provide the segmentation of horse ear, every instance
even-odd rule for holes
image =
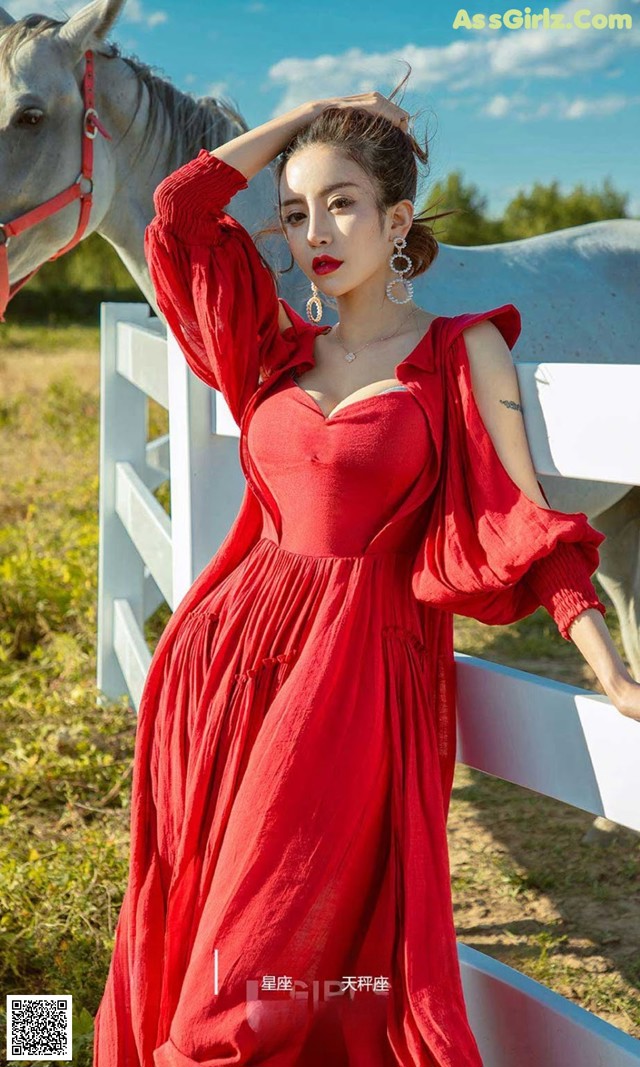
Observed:
[[[127,0],[94,0],[70,17],[58,30],[58,39],[68,45],[75,54],[79,55],[104,39],[117,19]]]
[[[0,7],[0,29],[9,27],[9,26],[14,24],[16,20],[7,12],[4,8]]]

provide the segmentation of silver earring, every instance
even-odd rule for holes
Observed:
[[[308,319],[314,323],[318,323],[321,321],[323,312],[323,304],[317,288],[313,280],[311,283],[312,294],[306,304],[306,311]]]
[[[412,280],[402,277],[411,270],[413,265],[409,256],[400,250],[405,248],[407,243],[403,237],[398,237],[394,239],[394,245],[396,250],[391,256],[389,260],[389,265],[392,271],[399,276],[390,281],[386,286],[386,292],[389,299],[396,304],[404,304],[413,300],[413,285]],[[406,299],[399,299],[392,294],[392,287],[400,282],[405,286]],[[403,268],[398,268],[393,262],[397,259],[404,259],[408,265]]]

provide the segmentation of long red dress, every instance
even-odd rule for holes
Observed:
[[[465,1012],[453,919],[446,827],[454,766],[456,734],[452,612],[499,624],[520,619],[545,603],[567,639],[570,622],[588,606],[604,611],[589,577],[597,567],[602,536],[583,515],[547,510],[525,496],[503,468],[474,401],[462,330],[482,318],[494,321],[512,348],[521,320],[512,303],[477,314],[439,317],[396,370],[399,388],[352,402],[327,417],[294,377],[314,365],[314,338],[324,328],[308,323],[285,303],[293,327],[280,334],[275,286],[248,233],[221,208],[247,181],[239,171],[203,150],[156,189],[157,214],[146,232],[146,252],[159,303],[195,374],[223,393],[241,429],[240,456],[247,483],[239,514],[221,547],[173,613],[153,655],[139,711],[132,792],[130,873],[95,1031],[95,1067],[181,1067],[235,1064],[281,1067],[477,1067],[482,1061]]]

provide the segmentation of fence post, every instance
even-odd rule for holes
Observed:
[[[146,395],[117,372],[117,323],[121,320],[142,324],[148,323],[151,309],[146,303],[102,303],[100,310],[100,424],[101,428],[100,445],[99,523],[97,687],[102,695],[101,703],[118,698],[129,690],[114,648],[114,601],[121,598],[127,601],[138,625],[143,629],[145,606],[145,567],[137,550],[119,519],[116,510],[116,462],[127,461],[142,477],[146,466]]]
[[[173,334],[167,330],[167,349],[169,393],[169,438],[171,478],[172,555],[174,610],[198,576],[217,551],[230,527],[230,517],[236,514],[241,503],[244,480],[239,460],[239,429],[234,426],[230,435],[228,427],[218,430],[216,422],[217,394],[205,384],[191,371]]]

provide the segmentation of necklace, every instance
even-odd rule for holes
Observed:
[[[333,327],[331,332],[335,332],[336,338],[346,354],[343,358],[348,362],[352,362],[360,351],[372,344],[386,340],[396,335],[399,331],[418,309],[416,306],[407,317],[402,321],[400,325],[392,334],[373,339],[357,349],[353,350],[347,350],[341,341],[336,328],[340,326],[340,322]]]

